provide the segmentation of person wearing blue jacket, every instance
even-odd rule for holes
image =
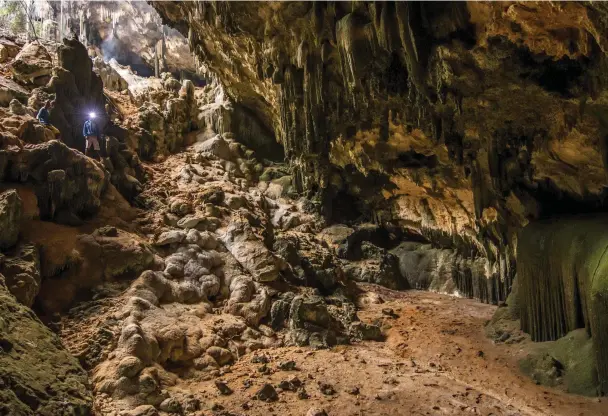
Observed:
[[[95,113],[90,113],[88,118],[85,122],[83,128],[83,135],[85,138],[85,155],[93,158],[98,160],[99,158],[100,147],[99,142],[99,130],[94,118],[96,117]]]
[[[38,121],[45,127],[52,131],[55,137],[55,139],[60,140],[60,131],[54,126],[50,122],[50,110],[54,108],[55,101],[47,100],[44,105],[39,111],[37,115]]]

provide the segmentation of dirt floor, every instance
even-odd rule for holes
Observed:
[[[198,392],[203,399],[203,409],[226,415],[306,415],[311,408],[323,409],[330,415],[556,415],[608,415],[608,400],[604,398],[588,398],[572,395],[537,385],[520,373],[516,361],[522,353],[522,344],[496,345],[484,335],[483,326],[497,308],[472,300],[419,291],[397,292],[368,285],[374,303],[367,305],[360,315],[363,321],[382,320],[387,333],[387,342],[368,342],[326,350],[313,351],[307,348],[284,348],[262,351],[244,356],[218,379],[181,385],[174,388]],[[278,389],[278,401],[265,402],[253,397],[266,382],[276,387],[285,381],[286,390]],[[234,393],[220,396],[215,380],[224,380]],[[298,397],[298,393],[289,391],[289,386],[303,382],[308,398]],[[296,370],[280,370],[280,366],[290,361],[295,362]]]

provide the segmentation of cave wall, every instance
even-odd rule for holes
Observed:
[[[607,214],[589,214],[538,221],[522,229],[520,236],[517,254],[517,276],[519,287],[521,323],[522,329],[531,334],[533,341],[550,341],[558,339],[579,328],[585,328],[593,341],[593,349],[596,359],[600,390],[605,394],[608,390],[608,260],[606,253],[608,249],[608,237],[606,233],[608,218]]]
[[[505,299],[515,272],[516,230],[535,219],[564,211],[604,211],[603,197],[606,178],[606,95],[605,91],[606,7],[599,3],[493,2],[448,3],[430,2],[229,2],[149,2],[168,23],[185,34],[202,68],[217,75],[234,101],[252,111],[281,140],[298,189],[323,202],[329,211],[333,197],[350,194],[363,206],[368,219],[381,223],[393,223],[442,247],[454,247],[465,256],[488,258],[487,276],[499,290],[495,301]]]

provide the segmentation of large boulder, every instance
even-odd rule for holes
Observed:
[[[0,194],[0,250],[6,249],[14,245],[17,241],[19,235],[21,218],[22,216],[22,202],[16,190],[12,189]]]
[[[8,39],[4,38],[0,38],[0,63],[5,63],[16,57],[20,50],[20,47],[12,41]]]
[[[362,260],[354,262],[348,262],[344,267],[345,274],[352,280],[360,282],[366,282],[378,284],[393,289],[409,289],[408,281],[400,274],[398,258],[384,249],[376,246],[368,242],[363,242],[361,246]]]
[[[0,274],[0,379],[2,383],[0,390],[0,414],[15,416],[56,415],[74,415],[87,416],[92,414],[92,394],[88,382],[87,375],[76,359],[65,350],[59,337],[38,320],[32,310],[18,302],[8,290],[4,282],[4,277]]]
[[[0,106],[5,107],[9,105],[11,101],[15,99],[22,103],[27,103],[29,92],[24,88],[20,85],[13,81],[7,78],[0,77]]]
[[[232,154],[228,142],[218,135],[201,143],[197,143],[195,146],[195,149],[200,152],[206,152],[211,154],[222,160],[228,160],[232,159]]]
[[[24,244],[19,246],[14,250],[6,255],[0,255],[0,272],[6,277],[6,284],[10,292],[16,297],[18,301],[30,308],[39,292],[41,279],[40,268],[40,262],[38,249],[33,244]]]
[[[353,321],[358,321],[354,305],[342,301],[340,306],[329,304],[322,296],[296,296],[291,303],[289,310],[287,344],[304,345],[309,345],[314,348],[327,348],[337,344],[349,343],[351,335],[361,339],[360,333],[356,331],[348,331]]]
[[[9,65],[9,68],[14,78],[20,82],[34,84],[39,86],[44,85],[49,81],[53,66],[51,56],[44,46],[36,41],[25,45]]]

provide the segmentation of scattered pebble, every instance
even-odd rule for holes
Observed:
[[[269,402],[278,400],[278,394],[274,388],[271,384],[266,383],[263,386],[256,394],[255,397],[259,400]]]
[[[234,391],[229,387],[225,381],[221,380],[215,380],[215,383],[214,381],[216,387],[222,395],[231,395]]]

